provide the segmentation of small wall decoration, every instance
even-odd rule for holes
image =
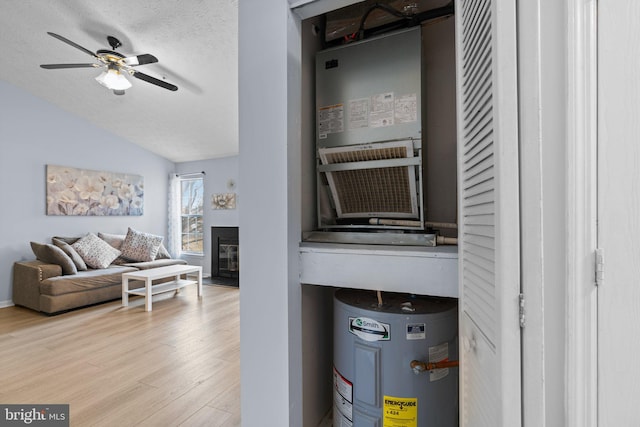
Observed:
[[[212,209],[235,209],[236,205],[236,193],[221,193],[217,194],[212,194]]]
[[[144,185],[142,176],[137,175],[80,169],[62,166],[47,165],[47,215],[100,216],[109,216],[124,215],[139,216],[143,214]]]

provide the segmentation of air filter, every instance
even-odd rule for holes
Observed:
[[[365,218],[372,217],[395,218],[419,218],[415,168],[420,162],[419,157],[414,156],[413,141],[406,140],[327,148],[319,148],[320,165],[319,172],[325,172],[338,218]]]

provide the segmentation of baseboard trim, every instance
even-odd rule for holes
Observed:
[[[0,309],[3,308],[11,307],[15,305],[12,300],[6,300],[4,301],[0,301]]]

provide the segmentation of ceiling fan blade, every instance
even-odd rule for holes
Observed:
[[[96,68],[100,67],[99,65],[91,63],[75,63],[73,64],[44,64],[40,65],[41,68],[48,69],[58,69],[79,68]]]
[[[57,34],[51,32],[47,32],[47,34],[64,42],[88,54],[92,56],[97,58],[97,55],[93,52],[66,38]]]
[[[177,91],[178,87],[169,83],[163,81],[148,75],[135,71],[134,70],[133,76],[144,81],[151,83],[169,90],[173,91]]]
[[[127,57],[123,59],[124,64],[131,66],[143,65],[153,63],[157,63],[158,59],[154,56],[150,54],[136,55],[138,56]]]

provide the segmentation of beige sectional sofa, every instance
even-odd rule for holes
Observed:
[[[74,244],[79,238],[53,238],[54,243],[59,239],[64,243],[57,242],[60,246],[54,248],[54,244],[31,244],[38,259],[15,262],[13,272],[13,304],[25,307],[48,314],[55,314],[82,307],[121,298],[121,275],[126,272],[178,264],[187,264],[184,260],[171,258],[163,247],[158,257],[158,250],[149,254],[134,256],[142,260],[133,260],[122,257],[122,252],[116,247],[121,247],[131,231],[125,235],[110,235],[99,233],[100,239],[108,243],[119,255],[109,265],[93,266],[83,266],[83,262],[73,250]],[[72,255],[67,258],[61,254],[62,250],[55,249],[65,244],[64,252]],[[86,259],[92,259],[85,251]],[[93,234],[92,243],[97,243]],[[75,261],[70,264],[70,259]]]

